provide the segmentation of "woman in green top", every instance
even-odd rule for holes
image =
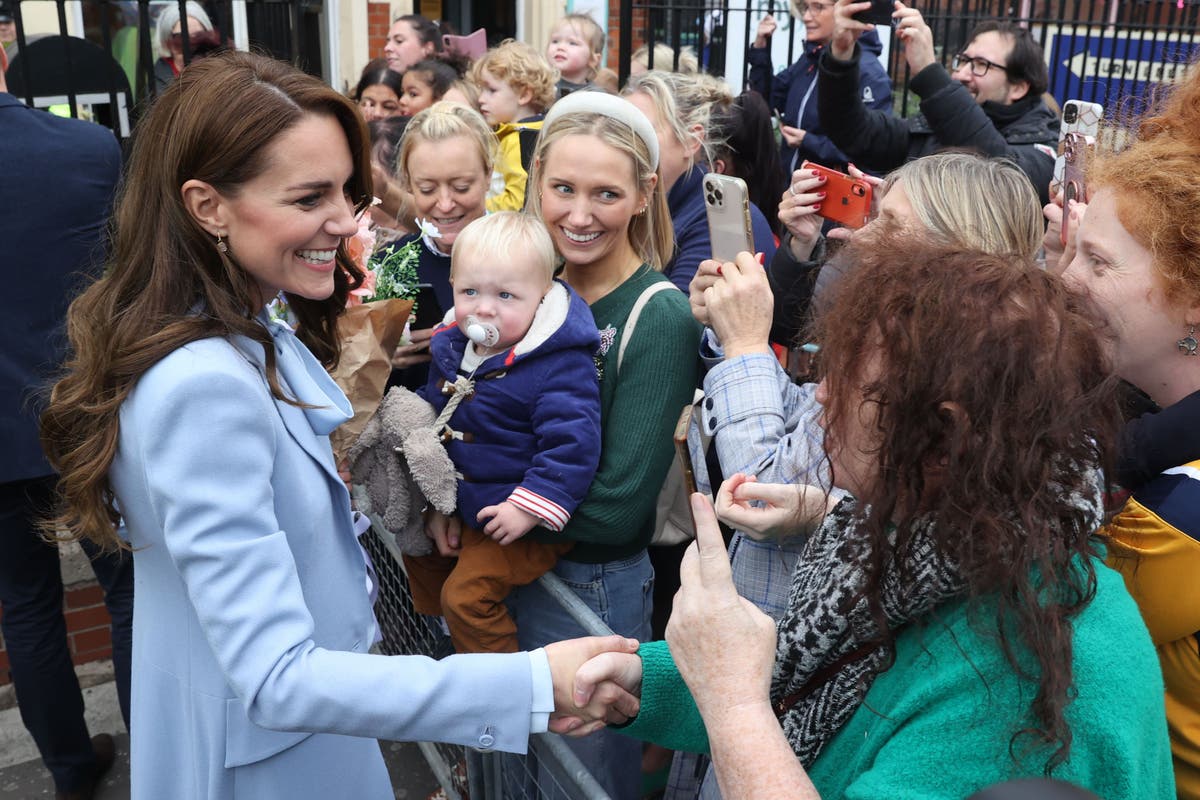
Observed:
[[[681,409],[691,401],[697,380],[699,328],[692,318],[687,297],[668,283],[659,270],[673,248],[672,227],[660,183],[657,140],[650,122],[628,101],[602,93],[579,92],[558,101],[546,117],[535,153],[528,188],[528,209],[544,221],[564,262],[562,276],[590,306],[602,340],[596,362],[600,375],[602,441],[600,463],[589,492],[559,535],[537,530],[529,535],[571,539],[577,544],[553,569],[615,632],[642,640],[649,639],[653,572],[645,550],[654,529],[656,499],[673,457],[672,431]],[[576,742],[577,754],[614,800],[639,797],[641,744],[608,731],[600,737]],[[509,599],[522,648],[533,648],[586,633],[537,583],[514,591]],[[645,301],[631,333],[628,319],[640,298]],[[658,285],[665,290],[645,294]]]
[[[826,514],[824,495],[794,486],[760,486],[735,475],[720,492],[717,511],[735,527],[768,534],[825,516],[796,567],[788,609],[778,626],[735,592],[710,507],[696,501],[700,546],[688,555],[666,642],[643,645],[639,656],[607,654],[581,668],[575,686],[586,697],[598,681],[609,680],[641,694],[641,711],[625,732],[680,749],[711,750],[716,778],[706,784],[707,796],[743,797],[962,798],[993,782],[1046,774],[1080,784],[1106,798],[1169,798],[1174,793],[1163,712],[1162,682],[1148,634],[1118,576],[1102,564],[1096,531],[1102,515],[1096,469],[1109,453],[1118,418],[1111,374],[1090,304],[1027,260],[938,250],[900,236],[885,248],[856,246],[855,261],[821,324],[826,441],[834,482],[852,495]]]

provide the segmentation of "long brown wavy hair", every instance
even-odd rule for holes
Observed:
[[[1064,715],[1073,695],[1072,620],[1093,598],[1096,582],[1093,560],[1098,515],[1087,510],[1097,493],[1095,468],[1107,465],[1120,421],[1116,385],[1097,313],[1088,300],[1025,258],[941,249],[894,230],[884,240],[856,241],[850,252],[854,266],[837,287],[831,305],[816,322],[829,401],[826,411],[827,452],[837,453],[839,433],[861,412],[856,397],[876,406],[875,446],[870,451],[878,474],[859,497],[867,556],[865,594],[881,630],[888,630],[879,600],[885,563],[911,564],[914,534],[932,518],[936,545],[962,573],[973,619],[995,609],[994,632],[1016,674],[1037,682],[1029,728],[1015,732],[1010,748],[1051,749],[1047,772],[1067,758],[1073,736]],[[864,375],[863,363],[880,365]],[[1084,502],[1067,503],[1070,494]]]
[[[274,350],[268,331],[253,318],[260,308],[256,283],[233,259],[217,250],[211,235],[185,210],[180,187],[191,178],[205,181],[230,197],[267,167],[267,146],[308,114],[334,116],[346,134],[356,170],[347,189],[362,210],[371,197],[369,142],[365,125],[352,103],[315,78],[279,61],[251,53],[231,52],[205,58],[188,67],[155,102],[137,128],[127,173],[114,211],[112,252],[106,273],[71,304],[66,325],[72,351],[41,420],[42,443],[48,459],[58,471],[63,507],[46,529],[73,539],[87,538],[104,548],[124,547],[115,530],[118,517],[107,475],[118,445],[118,410],[139,377],[170,352],[201,338],[243,335],[263,345],[268,383],[274,396],[287,401],[277,381]],[[299,322],[297,335],[326,366],[336,364],[340,349],[335,326],[350,290],[361,284],[363,274],[347,255],[344,244],[338,247],[334,293],[320,302],[288,294],[287,299]]]

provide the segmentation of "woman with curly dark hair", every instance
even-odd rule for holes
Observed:
[[[1090,303],[1026,259],[941,250],[900,235],[887,250],[860,251],[821,322],[825,445],[835,484],[850,494],[828,511],[826,494],[803,486],[761,485],[734,475],[718,494],[717,511],[730,525],[767,535],[821,520],[797,566],[787,609],[778,625],[735,592],[711,507],[695,496],[699,548],[687,556],[666,642],[643,645],[638,656],[605,654],[584,667],[576,678],[577,701],[601,679],[640,690],[642,707],[625,732],[681,749],[711,751],[715,775],[702,796],[748,797],[961,798],[993,783],[1023,776],[1052,776],[1082,785],[1110,800],[1174,796],[1160,677],[1150,640],[1119,575],[1102,565],[1100,467],[1110,452],[1119,417],[1111,369]]]

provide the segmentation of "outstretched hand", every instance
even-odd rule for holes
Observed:
[[[680,566],[681,588],[675,597],[666,635],[672,656],[710,730],[741,709],[769,704],[769,688],[776,647],[775,623],[748,600],[739,595],[733,583],[729,559],[711,502],[706,496],[696,493],[690,499],[696,524],[697,539],[688,549]]]

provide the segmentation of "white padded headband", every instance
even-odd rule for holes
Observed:
[[[626,99],[600,91],[577,90],[554,103],[546,115],[542,126],[543,130],[549,129],[556,120],[569,114],[588,113],[599,114],[622,122],[630,127],[645,144],[649,153],[652,169],[657,169],[659,162],[659,145],[656,132],[648,119],[643,112]]]

